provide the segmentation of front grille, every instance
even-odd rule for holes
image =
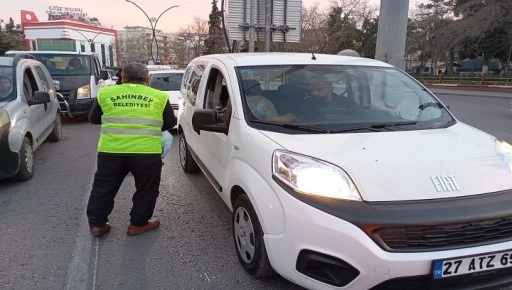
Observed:
[[[71,94],[71,90],[57,90],[57,92],[63,95],[64,99],[68,100],[70,98]]]
[[[175,110],[179,110],[179,105],[177,104],[171,104],[172,109]]]
[[[512,239],[512,216],[507,217],[453,224],[414,226],[390,227],[380,228],[373,231],[373,237],[384,249],[394,251],[428,251],[444,249],[449,249],[494,243]]]

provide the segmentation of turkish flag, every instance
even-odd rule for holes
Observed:
[[[32,23],[39,22],[39,21],[35,13],[31,11],[23,10],[21,10],[21,23]]]

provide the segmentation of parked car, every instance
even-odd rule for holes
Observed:
[[[249,273],[255,276],[279,275],[308,289],[448,289],[454,287],[462,289],[504,285],[512,283],[512,146],[461,122],[426,88],[401,70],[380,61],[347,56],[271,53],[204,55],[193,60],[186,69],[181,88],[183,107],[179,114],[179,151],[181,166],[187,174],[202,171],[232,213],[233,240],[240,264]],[[318,93],[331,90],[335,83],[338,95]]]
[[[10,178],[22,181],[32,179],[34,172],[34,152],[47,140],[51,142],[61,141],[62,129],[59,102],[56,96],[56,91],[49,72],[43,64],[35,60],[33,56],[25,54],[17,54],[12,57],[0,57],[0,179]]]
[[[51,75],[56,89],[64,98],[61,102],[61,112],[67,116],[72,117],[82,115],[88,115],[91,109],[99,89],[104,86],[110,86],[115,84],[107,70],[104,70],[96,53],[86,52],[44,51],[27,51],[24,53],[29,53],[46,66]],[[23,52],[19,51],[8,51],[5,56],[11,56]]]
[[[180,99],[180,87],[185,70],[154,70],[149,72],[149,78],[150,76],[149,85],[151,87],[163,91],[167,93],[169,97],[169,101],[174,111],[176,118],[178,115]]]

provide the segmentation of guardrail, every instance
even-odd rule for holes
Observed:
[[[440,84],[449,85],[479,86],[512,86],[512,77],[495,77],[482,75],[481,77],[448,76],[442,75],[437,76],[414,76],[417,80],[426,85]]]

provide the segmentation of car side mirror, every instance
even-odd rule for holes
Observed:
[[[192,119],[192,127],[199,135],[201,130],[210,132],[214,132],[228,134],[228,128],[225,124],[221,124],[217,123],[218,118],[217,117],[217,111],[210,109],[196,109],[193,114]]]
[[[107,71],[103,70],[100,73],[100,78],[103,80],[107,80],[109,79],[109,75]]]
[[[50,102],[50,96],[48,92],[42,91],[36,91],[35,93],[34,91],[33,99],[29,100],[28,101],[29,106],[41,104],[45,104]]]

